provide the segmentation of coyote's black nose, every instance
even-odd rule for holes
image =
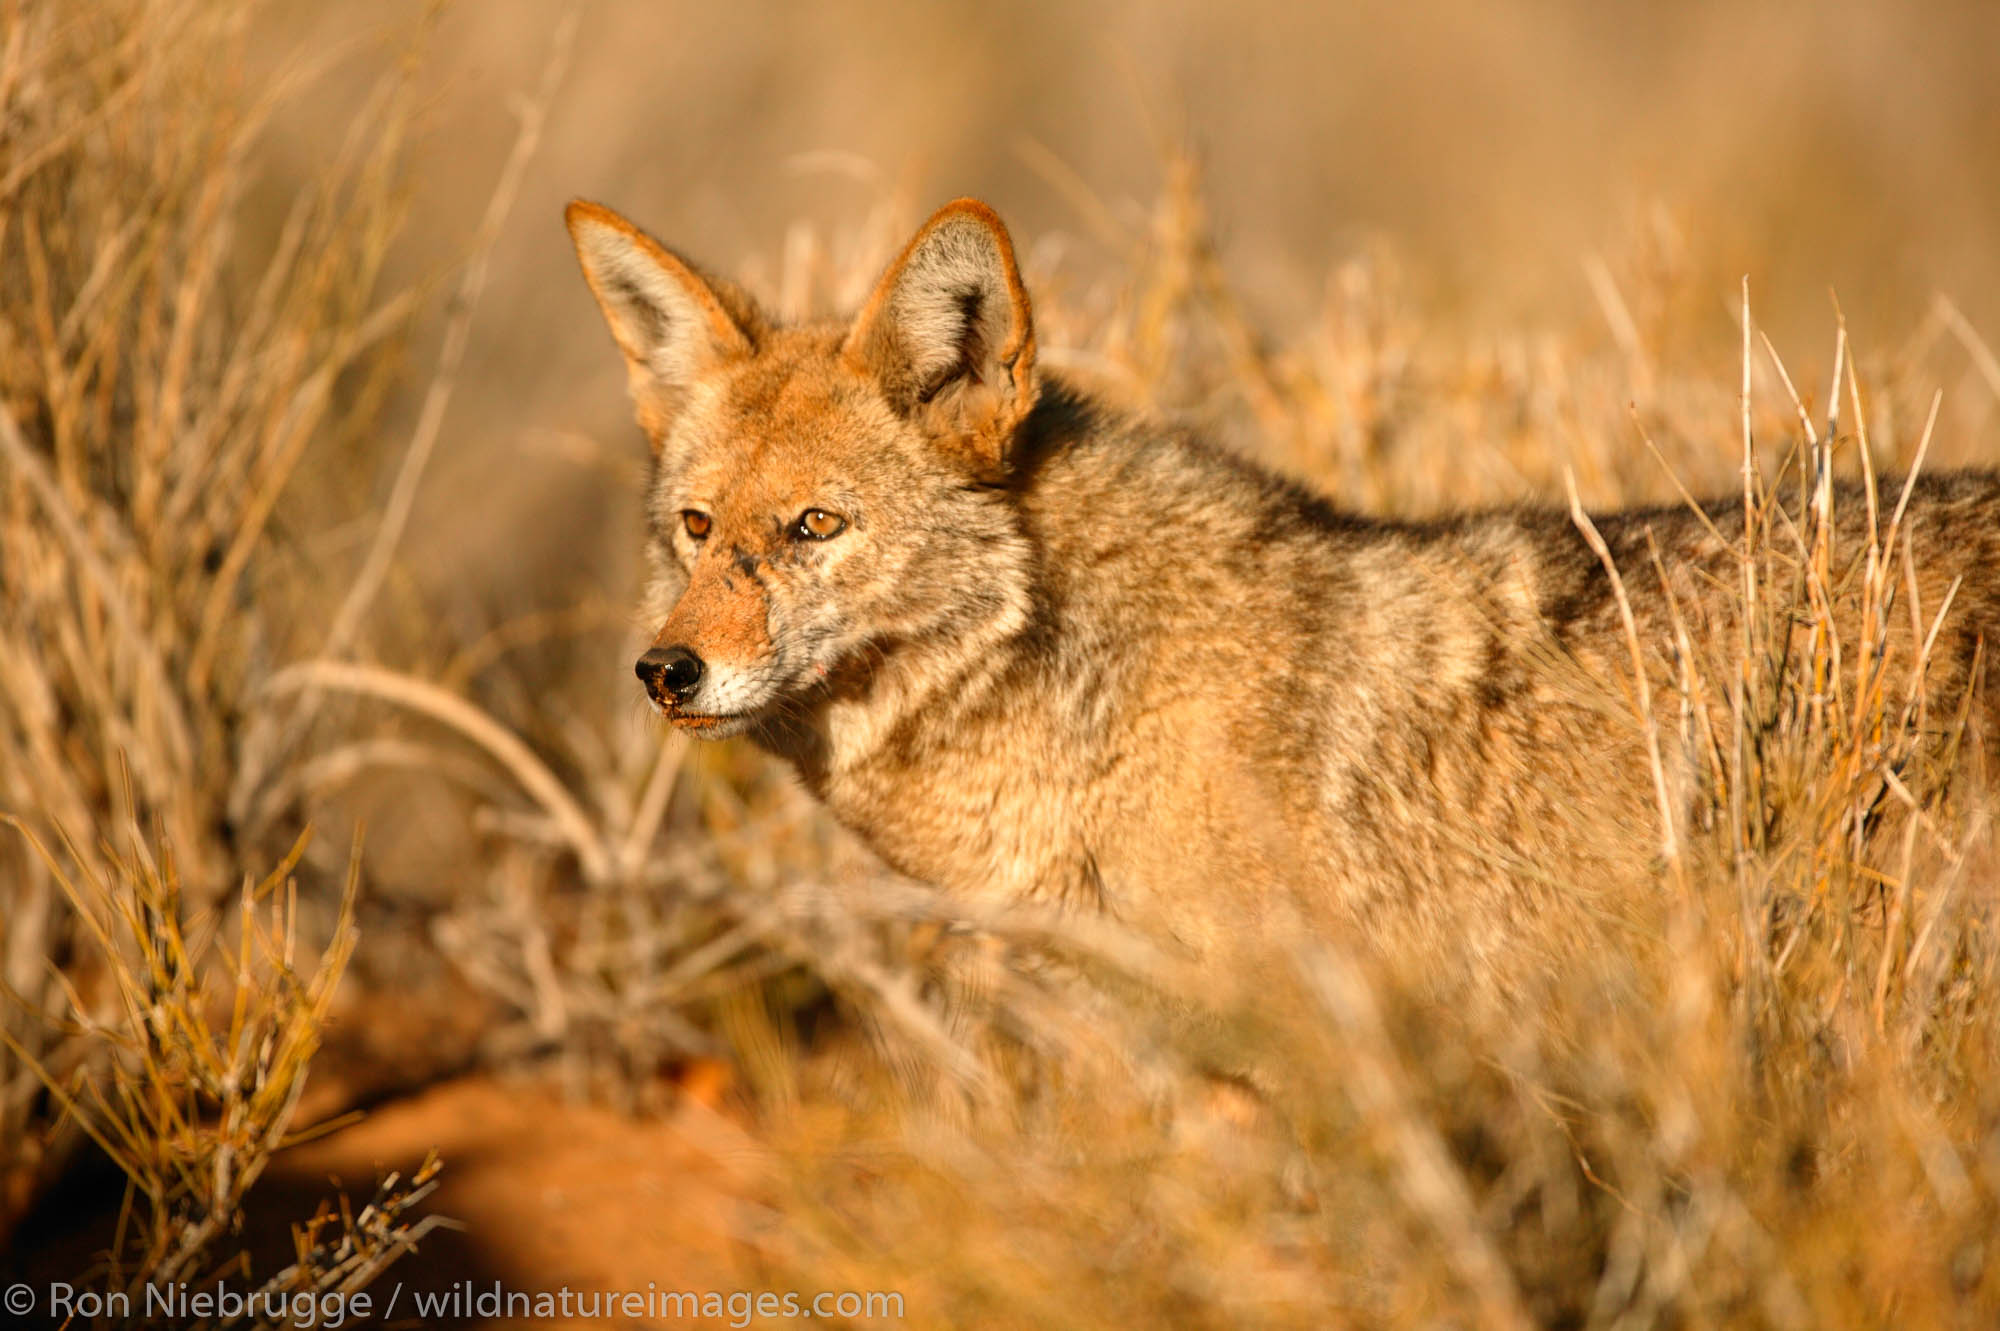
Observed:
[[[675,702],[685,702],[700,682],[704,671],[703,660],[691,649],[683,645],[669,648],[653,647],[637,661],[636,674],[655,698],[665,703],[669,697]]]

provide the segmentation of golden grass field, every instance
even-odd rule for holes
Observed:
[[[851,6],[0,0],[0,1240],[8,1279],[110,1291],[183,1280],[312,1294],[469,1279],[708,1290],[898,1291],[910,1326],[1985,1328],[2000,1324],[2000,984],[1991,804],[1910,762],[1925,706],[1921,668],[1759,613],[1759,588],[1829,578],[1831,553],[1768,524],[1744,551],[1741,632],[1692,652],[1661,717],[1705,696],[1737,698],[1695,816],[1673,829],[1656,934],[1577,966],[1537,1013],[1441,1010],[1423,1000],[1424,960],[1302,949],[1243,977],[1191,977],[1088,920],[996,920],[967,937],[944,900],[885,872],[754,751],[664,736],[632,685],[644,448],[559,219],[572,194],[603,199],[794,316],[852,307],[932,205],[976,192],[1010,220],[1034,291],[1042,363],[1218,437],[1367,511],[1417,515],[1528,497],[1601,506],[1741,490],[1747,450],[1760,504],[1822,454],[1857,476],[2000,460],[1999,8],[1962,4],[1501,4]],[[1881,547],[1862,560],[1874,614],[1937,614],[1903,602],[1888,482]],[[1275,1071],[1261,1098],[1221,1095],[1201,1070],[1218,1048]],[[1130,993],[1155,986],[1202,1020],[1166,1026]]]

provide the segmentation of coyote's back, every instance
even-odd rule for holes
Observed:
[[[1676,817],[1700,795],[1707,698],[1656,707],[1651,739],[1633,704],[1633,641],[1659,696],[1678,700],[1690,653],[1741,630],[1742,503],[1630,512],[1595,519],[1623,592],[1567,512],[1523,507],[1413,525],[1349,516],[1300,487],[1179,433],[1114,413],[1036,366],[1033,320],[1005,229],[984,205],[961,200],[922,227],[853,322],[777,327],[738,289],[705,277],[612,212],[579,202],[568,216],[585,272],[625,356],[639,418],[654,448],[648,614],[658,633],[637,670],[670,722],[705,736],[745,734],[792,763],[809,788],[895,867],[971,899],[1053,899],[1103,911],[1200,953],[1301,933],[1427,946],[1465,971],[1542,966],[1644,908],[1663,842],[1661,796]],[[1917,661],[1939,752],[1960,719],[1987,756],[2000,719],[1983,667],[1984,644],[2000,636],[2000,481],[1966,472],[1917,482],[1904,517],[1909,602],[1867,629],[1890,660]],[[1864,641],[1860,564],[1833,577],[1829,626],[1851,644]],[[1860,495],[1835,492],[1833,549],[1857,558],[1871,535]],[[1806,526],[1797,508],[1769,516],[1774,530]]]

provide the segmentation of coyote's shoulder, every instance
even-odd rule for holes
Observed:
[[[1450,947],[1465,961],[1575,943],[1597,930],[1655,869],[1660,782],[1677,802],[1693,795],[1695,727],[1657,726],[1657,771],[1627,692],[1636,638],[1649,669],[1670,682],[1672,652],[1726,622],[1745,514],[1739,502],[1609,514],[1594,520],[1624,592],[1567,511],[1521,507],[1414,524],[1366,519],[1201,440],[1113,411],[1036,365],[1032,316],[1005,230],[985,206],[961,201],[926,223],[852,323],[778,328],[736,289],[709,279],[606,209],[573,204],[569,220],[586,273],[626,357],[638,413],[655,447],[649,616],[659,632],[638,673],[669,720],[703,735],[747,734],[788,759],[837,816],[905,872],[973,898],[1080,901],[1201,951],[1269,930],[1347,931]],[[1937,632],[1927,679],[1937,700],[1964,698],[2000,622],[2000,480],[1969,472],[1916,483],[1906,517],[1915,603],[1954,610]],[[1840,549],[1861,547],[1867,506],[1845,491],[1834,502]],[[1993,690],[1982,688],[1973,723],[1994,734]]]

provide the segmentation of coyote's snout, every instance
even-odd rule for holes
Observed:
[[[1113,412],[1038,367],[1031,308],[1005,227],[984,204],[960,200],[926,222],[853,320],[780,327],[735,286],[707,277],[611,211],[578,201],[567,215],[583,268],[627,363],[631,392],[656,460],[649,500],[652,645],[636,664],[648,696],[673,724],[710,738],[744,733],[788,761],[835,813],[899,869],[965,895],[1066,900],[1102,910],[1195,951],[1257,935],[1336,930],[1429,948],[1475,970],[1503,957],[1558,955],[1620,916],[1623,889],[1652,881],[1655,841],[1613,831],[1656,822],[1659,796],[1687,800],[1699,773],[1696,727],[1657,736],[1653,763],[1621,688],[1632,667],[1624,610],[1658,668],[1677,634],[1727,621],[1744,516],[1740,503],[1604,515],[1595,524],[1630,593],[1622,610],[1602,562],[1564,512],[1521,508],[1418,524],[1364,519],[1197,439]],[[1924,642],[1931,717],[1962,717],[1991,742],[1996,706],[1980,662],[2000,627],[2000,482],[1964,472],[1918,481],[1908,499],[1909,590],[1916,605],[1952,608]],[[1866,504],[1844,492],[1836,505],[1839,549],[1864,548]],[[1915,660],[1912,625],[1897,614],[1880,650]]]

